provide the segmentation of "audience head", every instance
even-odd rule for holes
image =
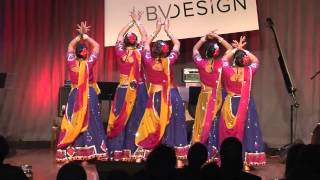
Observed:
[[[0,137],[0,164],[2,164],[6,156],[8,155],[9,151],[9,146],[7,141],[1,134]]]
[[[301,147],[300,152],[300,153],[297,157],[297,159],[294,163],[295,166],[291,167],[286,167],[291,169],[286,169],[286,177],[288,180],[305,179],[320,179],[320,168],[319,164],[320,160],[320,145],[311,144]],[[288,151],[288,158],[287,161],[290,160],[289,156],[291,156]]]
[[[190,148],[187,156],[188,162],[190,167],[197,168],[199,168],[200,169],[202,165],[206,162],[208,157],[207,150],[206,146],[200,143],[194,143]]]
[[[242,149],[242,145],[240,141],[237,138],[233,137],[229,137],[223,141],[220,149],[221,163],[221,168],[229,169],[235,171],[242,170],[243,168]]]
[[[312,136],[311,144],[319,144],[320,146],[320,123],[318,123],[318,124],[314,130]]]
[[[80,165],[73,162],[71,162],[64,165],[60,168],[58,173],[57,176],[57,180],[86,180],[87,178],[86,172],[85,172],[84,168]]]
[[[201,177],[202,175],[201,179],[204,180],[213,180],[220,179],[220,169],[218,165],[212,162],[210,163],[209,163],[203,166],[201,170]]]
[[[157,147],[153,149],[153,150],[148,156],[146,163],[146,168],[150,170],[151,169],[156,169],[154,170],[161,169],[168,169],[166,170],[174,169],[176,165],[176,161],[177,161],[174,149],[165,145],[158,145]]]
[[[299,167],[300,166],[313,173],[314,172],[320,173],[320,168],[319,164],[320,160],[320,145],[312,144],[310,144],[306,146],[302,149],[301,159],[300,157]]]
[[[294,144],[294,145],[290,147],[287,153],[286,166],[285,172],[285,176],[288,177],[289,173],[296,168],[299,162],[299,160],[301,157],[303,149],[307,146],[303,144]]]

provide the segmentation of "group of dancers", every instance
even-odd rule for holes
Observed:
[[[207,145],[209,159],[215,159],[219,157],[219,147],[224,139],[231,136],[239,139],[243,145],[244,162],[248,165],[263,165],[266,161],[261,132],[253,99],[250,95],[253,76],[258,68],[259,60],[245,48],[245,37],[241,37],[238,43],[235,39],[231,45],[214,31],[209,32],[196,43],[193,49],[193,60],[199,70],[201,83],[201,90],[198,100],[191,142],[188,142],[185,112],[185,108],[175,83],[173,67],[179,56],[180,42],[170,31],[170,26],[168,18],[162,24],[161,19],[157,19],[155,31],[149,37],[141,22],[142,12],[133,9],[130,14],[131,20],[119,33],[115,47],[115,52],[120,73],[119,82],[111,108],[106,131],[103,127],[98,100],[99,88],[94,80],[93,71],[99,52],[99,44],[87,35],[90,27],[83,21],[78,26],[79,35],[69,43],[67,57],[68,69],[72,85],[72,89],[69,95],[65,113],[61,124],[61,128],[57,144],[56,161],[60,162],[95,159],[100,160],[130,161],[140,159],[145,159],[153,148],[160,144],[164,144],[174,148],[178,159],[185,159],[190,145],[198,142]],[[162,40],[152,43],[162,28],[173,44],[172,48],[168,43]],[[129,31],[134,25],[138,28],[141,38],[139,43],[137,35]],[[220,58],[220,44],[226,48],[226,53]],[[199,50],[205,44],[205,52],[202,56]]]

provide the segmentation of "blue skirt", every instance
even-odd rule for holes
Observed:
[[[263,139],[259,123],[258,115],[257,113],[255,104],[252,96],[250,96],[246,122],[245,123],[245,127],[243,141],[243,154],[245,163],[249,165],[262,165],[266,163],[266,158]],[[232,97],[231,101],[232,103],[232,112],[234,115],[237,113],[238,107],[240,101],[240,97]]]
[[[113,156],[122,156],[123,158],[123,155],[115,155],[115,151],[117,153],[123,153],[123,151],[129,152],[129,155],[135,151],[137,147],[135,144],[135,135],[139,126],[141,120],[143,116],[146,106],[148,98],[148,95],[145,83],[139,83],[137,89],[138,94],[133,108],[124,130],[117,136],[113,138],[107,140],[108,148],[111,157],[113,157],[117,159],[118,158]],[[115,114],[119,114],[122,108],[127,90],[127,87],[118,87],[116,91],[117,97],[115,101]],[[128,156],[125,158],[129,158]]]
[[[100,116],[100,111],[98,97],[94,89],[91,86],[89,89],[89,97],[88,103],[89,113],[89,120],[88,129],[84,132],[80,133],[73,143],[63,149],[57,149],[56,159],[58,162],[62,162],[76,160],[87,160],[95,158],[99,159],[103,159],[107,158],[106,136],[101,117]],[[79,89],[74,88],[70,93],[68,99],[66,113],[68,119],[71,119],[75,102],[76,97]]]
[[[187,141],[187,127],[185,115],[185,110],[182,99],[179,93],[177,88],[171,88],[170,93],[172,109],[170,120],[170,121],[165,130],[165,132],[162,138],[161,143],[175,148],[177,157],[182,159],[186,158],[187,153],[189,146],[187,145],[189,145]],[[154,106],[159,115],[160,114],[161,100],[161,90],[160,92],[156,92],[154,96]]]
[[[209,134],[208,140],[206,144],[208,152],[208,158],[215,161],[219,159],[218,155],[219,139],[219,122],[220,112],[221,111],[217,112],[216,116],[213,120],[213,121]]]

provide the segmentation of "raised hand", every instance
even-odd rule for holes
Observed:
[[[134,6],[131,12],[130,10],[130,15],[133,21],[136,22],[137,22],[138,18],[137,14],[136,13],[135,8]]]
[[[159,32],[160,32],[162,24],[161,22],[161,18],[158,18],[156,22],[156,31]]]
[[[213,30],[206,34],[206,38],[209,39],[213,39],[218,37],[216,36],[218,36],[216,32],[218,30],[216,29],[214,30]]]
[[[234,48],[243,49],[243,48],[246,44],[246,40],[245,42],[246,37],[245,36],[241,36],[239,42],[235,40],[234,39],[232,45]]]
[[[169,20],[170,19],[166,18],[164,24],[164,29],[167,33],[169,31],[170,23],[169,24]]]
[[[80,25],[78,23],[77,26],[79,28],[76,29],[81,35],[86,34],[90,31],[91,26],[87,26],[87,22],[85,20],[84,22],[82,21],[81,20]]]
[[[138,21],[140,21],[143,13],[145,12],[139,10],[137,16],[138,14]]]

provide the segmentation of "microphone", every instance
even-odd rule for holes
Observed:
[[[267,23],[271,26],[273,26],[274,25],[273,20],[269,17],[267,18],[266,19]]]

